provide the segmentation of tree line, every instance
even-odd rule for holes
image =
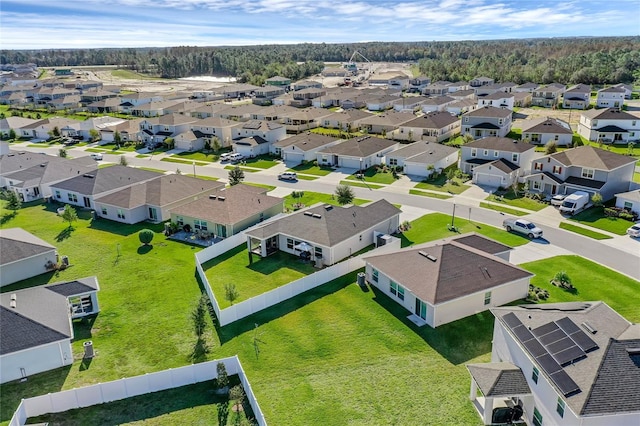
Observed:
[[[416,71],[435,80],[467,81],[482,74],[503,82],[509,81],[520,84],[529,81],[544,83],[550,82],[600,84],[640,81],[640,37],[608,37],[604,38],[569,38],[473,41],[425,42],[375,42],[365,43],[311,44],[207,47],[185,46],[158,48],[65,49],[45,50],[0,50],[0,62],[5,63],[36,63],[39,67],[69,66],[116,65],[142,73],[169,78],[175,78],[200,75],[234,76],[244,83],[261,84],[267,78],[279,75],[293,79],[299,79],[321,72],[325,62],[347,62],[356,50],[372,62],[412,62]]]

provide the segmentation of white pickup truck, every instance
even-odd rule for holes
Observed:
[[[531,222],[523,219],[508,218],[503,221],[503,227],[509,232],[515,232],[523,234],[527,236],[532,239],[535,238],[542,238],[543,234],[543,231]]]

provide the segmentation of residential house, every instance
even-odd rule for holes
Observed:
[[[450,82],[434,82],[424,87],[422,94],[432,96],[443,96],[449,93],[449,86]]]
[[[22,129],[33,124],[39,120],[34,119],[26,118],[15,116],[10,116],[0,119],[0,134],[3,139],[9,139],[10,130],[14,130],[16,137],[19,137],[23,134]]]
[[[498,92],[507,93],[513,93],[517,86],[515,83],[509,82],[503,83],[496,83],[479,86],[472,88],[477,96],[483,96],[493,94]]]
[[[88,156],[71,159],[52,156],[47,155],[43,157],[41,163],[29,167],[25,167],[12,172],[3,173],[3,178],[7,188],[16,193],[23,202],[29,202],[41,199],[49,199],[52,195],[51,186],[59,182],[91,171],[97,169],[97,162]]]
[[[227,85],[215,89],[217,97],[225,99],[230,99],[235,98],[239,99],[246,98],[255,94],[255,91],[261,87],[255,86],[250,84],[240,83],[235,84]]]
[[[503,108],[513,110],[514,107],[515,97],[513,94],[500,91],[496,91],[496,92],[482,96],[478,96],[478,104],[477,104],[479,108],[486,106],[493,106],[499,108]]]
[[[286,137],[286,128],[280,123],[269,121],[250,120],[252,121],[243,122],[238,124],[232,129],[231,136],[233,140],[246,137],[259,136],[271,144]]]
[[[285,126],[287,133],[295,133],[295,134],[309,130],[313,128],[320,127],[325,118],[333,114],[332,112],[325,109],[312,107],[299,110],[286,114],[282,117],[281,121]]]
[[[437,111],[444,111],[446,107],[456,101],[454,98],[447,96],[434,96],[436,97],[431,97],[423,101],[420,108],[423,113],[427,113]]]
[[[550,142],[554,142],[559,146],[569,147],[572,145],[573,133],[569,123],[559,119],[546,117],[548,118],[542,118],[526,120],[521,124],[522,130],[522,139],[527,140],[531,143],[537,145],[545,145]]]
[[[383,95],[381,96],[373,96],[369,98],[366,102],[366,106],[367,110],[372,111],[384,111],[393,108],[394,104],[400,100],[397,96],[387,95]]]
[[[301,90],[313,88],[318,89],[322,89],[324,85],[320,82],[313,80],[301,80],[294,83],[292,83],[291,88],[295,91],[299,91]]]
[[[523,92],[515,91],[513,92],[514,98],[514,107],[527,107],[531,105],[532,99],[532,93],[527,91],[521,91]]]
[[[141,105],[148,104],[152,102],[158,102],[164,100],[162,95],[146,92],[132,92],[134,93],[121,94],[120,97],[121,102],[120,107],[120,112],[127,114],[132,114],[133,109]]]
[[[0,188],[5,188],[9,185],[5,177],[5,176],[11,173],[27,169],[31,167],[39,165],[50,160],[53,157],[42,153],[37,153],[22,151],[13,151],[9,149],[9,144],[6,142],[0,142]]]
[[[336,112],[322,119],[321,123],[321,127],[336,129],[340,129],[345,131],[350,132],[361,127],[361,121],[366,118],[373,117],[373,114],[368,112],[357,109],[350,109],[339,112]]]
[[[171,114],[153,118],[146,118],[139,123],[140,130],[138,135],[138,139],[146,144],[150,147],[154,147],[164,142],[166,138],[174,137],[191,129],[192,125],[200,121],[196,118],[188,115],[176,114]]]
[[[294,91],[295,92],[291,93],[292,99],[289,104],[294,107],[306,107],[312,105],[312,100],[320,97],[326,95],[326,89],[319,87],[310,87]]]
[[[633,85],[629,84],[626,84],[620,83],[613,86],[616,87],[620,87],[624,89],[625,90],[625,94],[624,98],[627,99],[632,99]]]
[[[80,96],[80,100],[83,105],[88,105],[92,103],[105,100],[111,98],[117,98],[117,94],[110,91],[99,89],[95,89],[93,90],[83,90]],[[118,102],[120,101],[118,98]]]
[[[246,121],[251,120],[252,115],[256,113],[260,113],[262,111],[263,107],[253,104],[245,104],[241,105],[237,105],[230,107],[214,112],[213,116],[235,121]]]
[[[203,119],[211,117],[219,117],[219,112],[228,109],[232,107],[228,104],[224,103],[208,103],[191,110],[190,115],[197,118]]]
[[[360,130],[370,134],[379,134],[383,136],[396,130],[403,124],[412,120],[416,117],[413,113],[405,112],[389,111],[378,115],[374,115],[360,120]]]
[[[134,185],[162,176],[162,173],[118,165],[97,169],[51,185],[51,190],[56,201],[85,208],[90,208],[95,210],[95,200],[103,196],[130,186]],[[122,217],[123,212],[119,212]],[[121,219],[125,218],[116,216]]]
[[[395,150],[399,144],[396,141],[369,136],[353,138],[331,146],[323,148],[317,152],[317,161],[320,166],[331,166],[349,168],[363,170],[373,166],[381,164],[386,153]]]
[[[495,83],[495,79],[483,76],[482,76],[472,79],[469,83],[470,86],[475,88],[476,87],[494,84]]]
[[[316,160],[318,151],[322,149],[337,144],[343,140],[335,137],[306,132],[302,133],[286,138],[274,143],[271,148],[272,153],[281,157],[286,164],[290,167],[306,162],[311,162]]]
[[[253,229],[247,232],[247,244],[251,262],[254,255],[264,258],[278,251],[298,255],[307,250],[317,265],[332,265],[373,244],[377,234],[389,234],[398,230],[400,210],[384,199],[362,206],[351,205],[342,207],[318,204],[310,208],[295,212]],[[303,246],[306,250],[300,250]]]
[[[422,93],[425,87],[429,85],[431,81],[431,79],[430,78],[423,75],[421,75],[417,77],[412,78],[414,79],[409,80],[409,92],[413,92]]]
[[[626,91],[624,87],[619,87],[614,86],[598,90],[596,100],[596,108],[617,108],[622,109],[625,99]]]
[[[508,252],[511,248],[477,234],[472,234],[435,243],[428,243],[390,253],[365,257],[365,272],[367,281],[408,311],[412,320],[419,325],[428,325],[433,328],[485,311],[491,308],[526,298],[529,291],[529,283],[533,274],[520,268],[497,256],[496,253]]]
[[[458,150],[457,148],[432,142],[417,141],[406,145],[402,145],[397,149],[388,153],[385,157],[385,162],[388,166],[401,168],[406,175],[428,178],[434,172],[443,170],[457,162],[458,156]]]
[[[250,120],[276,121],[280,122],[284,116],[291,113],[298,112],[298,109],[290,106],[284,105],[270,105],[261,107],[255,111],[250,114]]]
[[[291,84],[291,79],[280,76],[275,76],[265,80],[265,85],[269,86],[286,87],[288,88]]]
[[[171,209],[171,221],[182,228],[187,226],[196,232],[209,234],[216,238],[225,238],[236,234],[254,225],[283,212],[283,198],[266,195],[267,189],[243,184],[238,184],[227,188],[223,185],[205,197],[201,197],[191,202],[180,205]]]
[[[113,97],[93,102],[86,105],[87,112],[103,114],[110,113],[115,113],[120,112],[120,106],[121,102],[120,98],[116,97]]]
[[[71,344],[75,336],[71,320],[89,315],[96,315],[99,311],[97,292],[99,288],[97,278],[93,276],[72,281],[28,288],[0,294],[0,384],[18,380],[25,380],[32,375],[72,364],[74,360],[74,356]]]
[[[72,110],[72,111],[77,109],[81,106],[80,101],[80,95],[69,95],[67,96],[50,100],[47,104],[49,108],[56,110]]]
[[[640,138],[640,117],[621,110],[613,108],[607,108],[605,109],[594,109],[583,112],[581,115],[578,127],[578,134],[591,141],[597,141],[605,143],[625,144],[631,141],[638,141]]]
[[[532,94],[532,105],[537,106],[551,108],[556,108],[560,102],[560,99],[563,94],[565,90],[565,86],[558,84],[551,84],[536,88]]]
[[[68,88],[61,86],[55,87],[42,87],[33,92],[34,103],[38,105],[49,105],[53,101],[63,99],[68,96],[76,95],[80,96],[80,92],[74,88]],[[78,102],[80,100],[78,96]]]
[[[638,357],[640,329],[638,324],[632,324],[603,302],[572,302],[498,307],[491,310],[495,318],[490,363],[467,365],[471,378],[470,399],[486,425],[495,424],[493,414],[497,407],[519,407],[524,422],[533,425],[577,425],[594,426],[598,425],[617,426],[636,424],[640,421],[640,372]]]
[[[270,85],[255,89],[255,97],[252,98],[252,103],[258,105],[270,105],[273,99],[281,95],[285,94],[286,90],[283,86],[275,85]]]
[[[505,108],[497,108],[493,106],[486,106],[466,113],[462,115],[461,131],[461,135],[470,134],[476,139],[487,137],[504,137],[510,132],[512,124],[512,111]]]
[[[163,100],[159,101],[155,101],[143,104],[137,106],[131,107],[131,114],[135,116],[144,117],[158,117],[171,114],[175,115],[175,112],[171,112],[173,107],[181,102],[173,100]]]
[[[616,200],[615,206],[640,215],[640,189],[635,189],[635,190],[622,193],[615,194]]]
[[[580,109],[584,110],[588,109],[590,104],[591,90],[591,86],[584,84],[578,84],[573,86],[566,91],[563,96],[563,101],[562,106],[566,109]]]
[[[460,99],[446,105],[444,111],[454,115],[459,116],[467,112],[476,110],[478,108],[476,100],[472,99]]]
[[[239,138],[233,140],[233,148],[234,152],[241,154],[246,158],[253,158],[262,155],[268,154],[271,150],[272,144],[268,141],[260,136],[255,135]]]
[[[141,119],[133,119],[131,120],[124,120],[122,123],[107,125],[99,129],[101,138],[99,142],[101,144],[115,143],[115,134],[118,133],[122,142],[137,142]]]
[[[435,142],[441,142],[451,138],[460,132],[460,119],[450,113],[442,111],[432,112],[427,114],[413,119],[400,125],[399,130],[393,132],[393,138],[410,142],[421,140]]]
[[[155,223],[166,221],[171,217],[170,210],[174,208],[201,198],[205,198],[211,193],[224,186],[224,183],[176,174],[164,175],[132,185],[99,197],[95,198],[95,210],[100,217],[123,223],[132,224],[147,221]]]
[[[52,270],[53,265],[57,264],[57,256],[56,247],[28,232],[21,228],[10,228],[6,229],[0,229],[0,264],[2,271],[0,274],[0,287],[4,286],[39,275],[43,274]]]
[[[393,103],[393,107],[395,111],[402,112],[413,112],[419,109],[420,107],[428,98],[421,96],[402,96],[401,99],[397,100]]]
[[[40,140],[44,141],[50,137],[49,132],[53,132],[57,129],[59,132],[61,128],[68,127],[66,126],[73,128],[78,125],[79,121],[66,118],[56,117],[52,117],[36,121],[36,122],[22,127],[20,137]]]
[[[535,156],[535,146],[521,141],[498,137],[486,137],[466,144],[461,147],[460,163],[459,168],[465,173],[473,175],[473,183],[494,187],[508,187],[530,172],[531,163]]]
[[[204,148],[207,141],[212,145],[216,137],[221,147],[230,147],[233,136],[233,128],[237,126],[238,122],[217,117],[208,117],[191,123],[190,129],[197,139],[189,141],[183,141],[176,139],[175,144],[175,148],[190,151],[198,151]]]
[[[527,83],[522,84],[514,88],[514,92],[518,92],[523,93],[521,92],[533,93],[539,86],[539,84],[531,82],[527,82]]]
[[[525,177],[530,191],[547,195],[562,194],[568,194],[578,191],[583,191],[591,194],[600,193],[604,201],[612,199],[616,194],[629,191],[633,176],[636,160],[631,157],[585,145],[541,157],[532,162],[530,175]]]
[[[470,90],[462,90],[448,93],[447,96],[448,96],[456,100],[466,100],[468,99],[476,101],[477,97],[474,90],[472,89],[468,89]]]

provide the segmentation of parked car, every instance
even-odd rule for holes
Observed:
[[[90,157],[97,161],[103,160],[103,154],[101,153],[92,153]]]
[[[640,224],[634,224],[634,225],[627,229],[626,232],[630,237],[636,238],[640,237]]]
[[[561,213],[573,215],[579,212],[585,208],[589,202],[590,198],[589,194],[585,192],[581,191],[577,191],[566,197],[560,206],[559,209]]]
[[[293,181],[297,181],[297,174],[294,172],[283,172],[278,175],[278,179],[283,180]]]
[[[72,145],[79,143],[79,140],[77,140],[69,137],[64,139],[62,143],[67,146]]]
[[[532,239],[535,238],[542,238],[543,232],[541,229],[531,222],[527,220],[521,219],[508,218],[503,221],[503,227],[509,232],[516,232],[527,236]]]
[[[561,206],[567,196],[566,194],[558,194],[556,195],[555,195],[551,198],[550,203],[553,206],[557,207]]]
[[[231,156],[234,154],[232,153],[222,153],[219,158],[220,162],[222,162],[229,161]]]
[[[245,157],[241,154],[237,153],[234,153],[229,156],[229,161],[234,164],[235,164],[244,160]]]

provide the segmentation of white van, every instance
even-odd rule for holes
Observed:
[[[578,191],[571,194],[565,198],[559,209],[561,213],[573,215],[583,210],[588,203],[590,199],[590,195],[586,192]]]
[[[238,153],[234,153],[229,156],[229,161],[234,164],[244,160],[244,156],[242,154]]]

